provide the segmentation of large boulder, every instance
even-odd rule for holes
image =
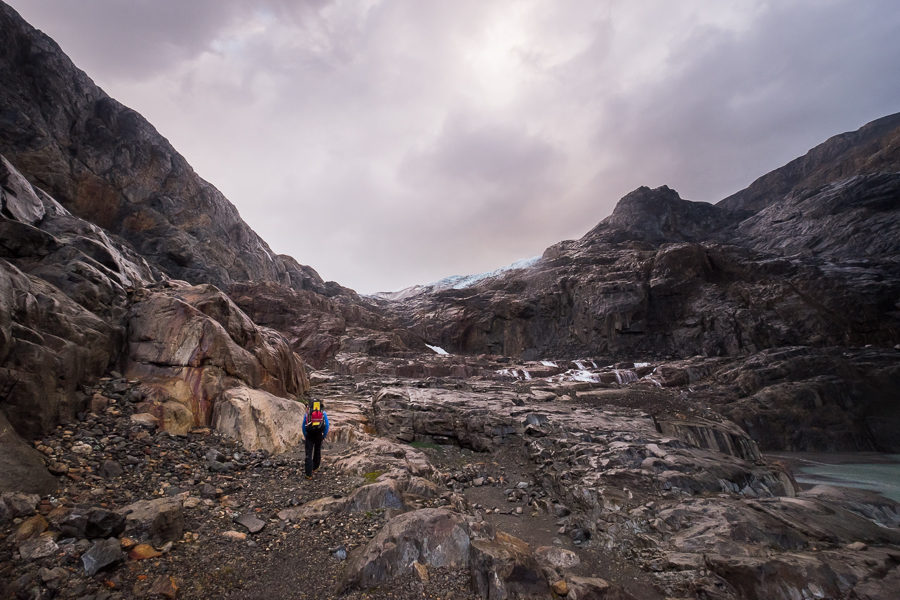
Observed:
[[[285,452],[303,439],[301,427],[305,411],[305,405],[293,400],[278,397],[261,390],[239,387],[225,391],[215,404],[211,421],[213,427],[223,435],[239,441],[248,450],[265,450],[273,454]]]
[[[465,518],[461,515],[445,509],[421,509],[395,517],[365,546],[352,553],[347,563],[341,583],[342,589],[375,587],[405,574],[413,572],[415,563],[436,567],[465,568],[469,563],[471,530]]]
[[[257,326],[222,292],[210,285],[192,286],[177,282],[171,282],[153,289],[143,290],[138,294],[129,319],[129,349],[125,375],[142,381],[142,387],[151,405],[149,412],[154,413],[153,405],[161,407],[169,402],[180,403],[189,409],[196,427],[210,424],[215,403],[226,390],[236,387],[256,388],[281,397],[295,396],[307,392],[309,384],[301,359],[292,351],[283,337],[271,330]]]

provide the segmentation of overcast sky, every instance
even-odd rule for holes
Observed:
[[[620,196],[641,185],[670,185],[686,199],[716,202],[829,137],[900,109],[900,12],[894,0],[723,1],[436,0],[6,0],[35,26],[50,35],[106,92],[146,116],[206,180],[218,187],[273,249],[314,267],[323,277],[367,293],[489,270],[536,254],[557,241],[580,237],[611,212]]]

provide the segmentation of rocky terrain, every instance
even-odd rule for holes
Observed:
[[[832,486],[799,484],[786,451],[900,453],[900,202],[900,117],[892,115],[831,139],[716,205],[686,201],[668,187],[636,189],[583,238],[551,245],[540,258],[497,273],[365,298],[286,256],[276,256],[211,184],[202,180],[144,118],[105,95],[56,45],[0,2],[0,430],[0,592],[4,598],[557,598],[664,599],[823,598],[894,599],[900,586],[900,505],[878,494]],[[300,421],[309,397],[323,398],[332,422],[323,468],[310,480],[303,479]]]

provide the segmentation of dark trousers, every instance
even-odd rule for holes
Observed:
[[[312,472],[320,467],[321,459],[321,449],[323,438],[322,434],[309,434],[305,439],[305,476],[311,476]]]

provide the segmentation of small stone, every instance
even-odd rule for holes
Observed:
[[[520,506],[515,509],[515,513],[519,515],[521,515],[523,512],[523,507]]]
[[[121,537],[120,540],[120,545],[123,550],[127,551],[133,548],[138,545],[138,541],[132,538],[128,537]]]
[[[158,418],[150,413],[138,413],[132,415],[130,419],[132,423],[138,425],[149,428],[156,428],[158,425]]]
[[[858,541],[846,545],[847,549],[854,551],[864,551],[868,549],[868,546],[862,542]]]
[[[85,456],[89,455],[93,452],[93,448],[89,445],[83,442],[77,442],[72,446],[71,450],[73,453]]]
[[[124,560],[126,555],[123,553],[118,539],[114,538],[110,538],[105,540],[101,540],[95,543],[82,557],[82,562],[84,567],[84,571],[87,576],[92,576],[101,570]]]
[[[554,594],[561,596],[565,596],[568,594],[569,590],[567,582],[564,580],[558,580],[552,584],[551,588]]]
[[[233,541],[243,541],[247,539],[247,534],[245,533],[233,530],[222,532],[222,536]]]
[[[166,575],[160,575],[152,584],[149,590],[149,594],[152,595],[162,596],[171,600],[173,600],[177,597],[178,587],[174,578],[174,577]]]
[[[22,559],[29,561],[54,555],[60,548],[50,536],[40,536],[25,541],[19,546],[18,550]]]
[[[344,546],[340,546],[331,553],[337,560],[341,561],[346,560],[347,556],[347,551]]]
[[[48,469],[51,474],[58,476],[68,474],[69,468],[66,464],[59,461],[53,461],[49,462]]]
[[[427,568],[424,564],[415,561],[412,565],[415,570],[418,577],[421,582],[425,583],[429,582],[429,576]]]
[[[484,483],[484,478],[482,477],[476,477],[472,482],[473,486],[477,487],[481,487]]]
[[[163,554],[148,544],[140,544],[129,550],[128,556],[133,560],[141,560],[158,557]]]
[[[244,514],[235,519],[235,522],[247,528],[249,532],[254,534],[259,532],[264,528],[265,524],[263,521],[251,514]]]
[[[190,496],[185,499],[183,503],[184,508],[189,509],[195,508],[201,504],[202,500],[198,497]]]
[[[13,543],[19,543],[38,536],[49,528],[49,524],[45,518],[41,515],[34,515],[21,523],[12,536]]]
[[[526,482],[522,481],[523,482],[519,482],[516,486],[516,488],[523,490],[528,488],[530,483]]]
[[[125,471],[119,462],[112,460],[105,460],[102,464],[98,472],[99,475],[105,478],[109,479],[121,476]]]

